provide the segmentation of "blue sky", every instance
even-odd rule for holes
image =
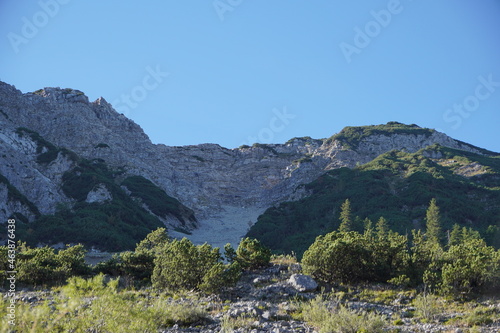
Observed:
[[[49,85],[83,90],[92,101],[101,96],[141,126],[154,142],[175,145],[214,143],[230,148],[255,142],[282,143],[293,137],[308,136],[315,138],[329,137],[347,126],[378,124],[395,121],[438,129],[453,137],[500,153],[500,1],[491,0],[473,1],[460,0],[428,1],[407,0],[331,1],[297,1],[231,0],[187,1],[155,0],[147,1],[1,0],[0,5],[0,79],[27,93]]]

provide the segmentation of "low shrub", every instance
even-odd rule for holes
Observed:
[[[71,297],[80,296],[92,296],[101,295],[109,293],[116,293],[118,286],[119,278],[115,279],[112,279],[105,283],[105,278],[104,274],[99,274],[91,278],[86,279],[76,276],[69,278],[67,284],[61,288],[62,293],[66,295]]]
[[[238,247],[236,251],[236,259],[239,264],[244,268],[253,269],[265,266],[269,264],[271,257],[271,250],[261,244],[257,239],[253,239],[246,237],[241,240]]]
[[[443,305],[441,300],[436,295],[425,293],[419,295],[413,300],[413,304],[416,309],[416,315],[421,318],[427,321],[432,321],[438,319],[439,315],[443,313]]]
[[[473,327],[474,326],[479,326],[488,325],[494,322],[493,318],[499,318],[500,311],[493,308],[478,307],[466,316],[463,320],[467,326]]]
[[[230,333],[235,332],[235,329],[246,329],[245,331],[249,330],[258,319],[258,318],[251,316],[241,315],[234,318],[226,314],[222,317],[221,324],[221,328],[220,333]]]

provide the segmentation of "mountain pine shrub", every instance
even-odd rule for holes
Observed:
[[[270,261],[271,257],[271,250],[264,246],[256,239],[252,239],[247,237],[242,239],[236,251],[236,261],[244,268],[252,269],[262,267],[268,265]]]
[[[176,240],[163,244],[158,250],[158,252],[154,259],[154,266],[152,278],[153,287],[170,291],[187,290],[200,290],[209,293],[215,293],[219,291],[224,287],[234,284],[239,278],[241,273],[241,269],[237,263],[229,264],[223,264],[221,255],[218,248],[212,248],[209,244],[195,245],[190,241],[185,238],[181,240]]]

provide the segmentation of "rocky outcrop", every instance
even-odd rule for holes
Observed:
[[[299,274],[292,274],[289,280],[289,283],[297,290],[301,292],[308,292],[315,291],[318,287],[318,285],[316,281],[311,277],[307,275]]]
[[[112,200],[112,196],[111,194],[104,184],[100,184],[97,186],[87,194],[87,197],[85,201],[88,203],[101,203]]]
[[[0,168],[0,175],[3,175],[8,181],[10,185],[24,196],[36,207],[41,214],[50,214],[54,212],[58,203],[68,202],[70,200],[62,193],[61,186],[61,180],[62,174],[70,168],[74,163],[62,154],[58,154],[55,160],[48,165],[38,163],[37,159],[39,146],[37,142],[27,135],[23,135],[8,127],[2,127],[0,134],[0,155],[1,159]],[[34,213],[32,208],[29,213],[24,209],[17,210],[5,209],[0,211],[0,220],[4,220],[13,213],[16,212],[23,214],[31,221],[34,219]],[[17,196],[11,196],[10,204],[6,206],[26,206]],[[5,204],[3,200],[1,202]]]
[[[21,200],[11,197],[13,196],[9,193],[9,189],[6,184],[0,183],[0,219],[5,222],[11,216],[15,216],[15,214],[22,214],[28,221],[32,222],[36,217],[38,212]]]

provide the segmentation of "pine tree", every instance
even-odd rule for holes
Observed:
[[[388,222],[384,217],[380,217],[376,225],[376,230],[377,238],[380,240],[385,239],[388,237],[389,233],[389,229]]]
[[[367,238],[371,239],[372,238],[374,234],[374,230],[372,221],[368,218],[365,218],[364,222],[363,220],[364,226],[364,234]]]
[[[462,236],[462,242],[465,242],[470,241],[475,239],[478,240],[482,239],[478,231],[475,230],[469,227],[470,228],[468,228],[464,226],[462,229],[461,238]]]
[[[347,232],[352,231],[353,222],[350,204],[350,200],[346,199],[344,203],[342,204],[341,208],[340,219],[341,223],[339,227],[339,231],[342,232]]]
[[[433,242],[431,243],[441,244],[442,234],[441,223],[441,219],[440,215],[439,208],[436,203],[436,199],[434,197],[430,202],[429,206],[426,213],[426,234],[428,241]]]
[[[355,231],[359,233],[363,233],[364,229],[364,223],[362,219],[358,216],[355,216],[354,219],[353,223],[351,227],[351,231]]]
[[[449,248],[450,246],[459,245],[461,242],[462,244],[462,231],[459,225],[458,224],[454,224],[450,233],[449,234],[448,244]]]

